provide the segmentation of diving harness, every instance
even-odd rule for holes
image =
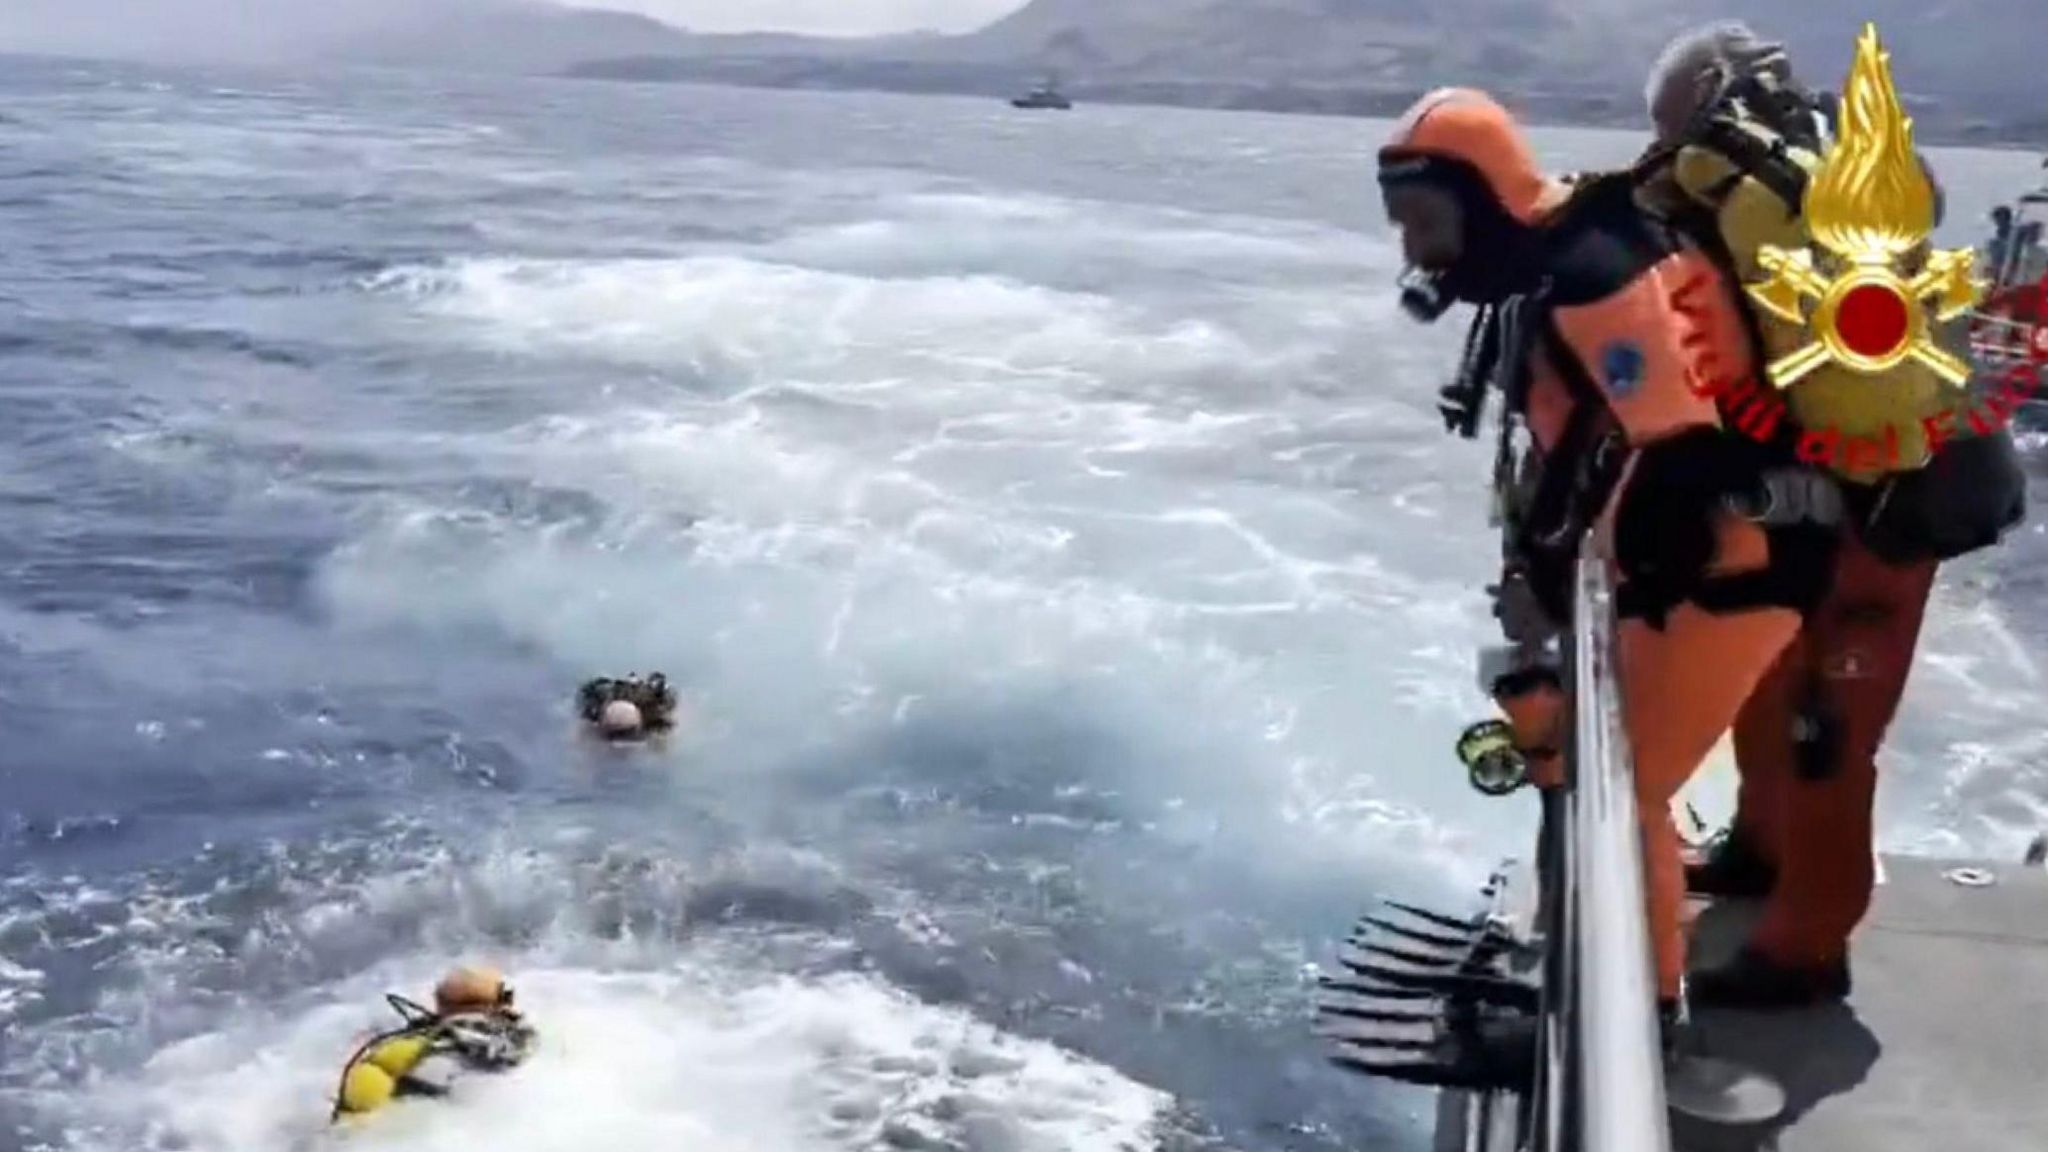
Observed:
[[[1561,345],[1546,314],[1552,284],[1547,279],[1529,293],[1478,307],[1468,331],[1456,376],[1440,390],[1438,409],[1448,431],[1468,440],[1477,438],[1490,393],[1502,395],[1490,487],[1489,524],[1502,532],[1502,582],[1488,587],[1507,643],[1480,651],[1477,686],[1496,701],[1536,691],[1562,691],[1560,640],[1570,621],[1569,580],[1575,540],[1597,518],[1630,456],[1629,446],[1581,365]],[[1725,497],[1726,511],[1769,529],[1803,531],[1840,524],[1846,512],[1839,484],[1812,467],[1767,468],[1752,488]],[[1505,722],[1490,720],[1470,725],[1454,745],[1474,789],[1489,795],[1505,795],[1530,782],[1529,763]],[[1526,417],[1530,353],[1535,342],[1544,341],[1575,402],[1564,431],[1548,453],[1537,446]],[[1809,776],[1829,775],[1839,734],[1815,683],[1805,695],[1793,736]]]

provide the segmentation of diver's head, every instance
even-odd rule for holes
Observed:
[[[615,739],[626,739],[641,735],[645,722],[640,708],[630,700],[616,699],[605,705],[599,717],[598,726],[604,736]]]
[[[2010,228],[2014,218],[2014,210],[2010,205],[2000,204],[1990,210],[1990,222],[2001,232]]]
[[[448,971],[435,986],[433,995],[436,1014],[444,1016],[468,1013],[501,1011],[513,1008],[513,991],[498,971],[487,967],[461,966]]]
[[[1421,319],[1435,319],[1454,301],[1489,303],[1532,288],[1541,272],[1537,225],[1561,198],[1561,186],[1543,176],[1518,125],[1504,108],[1484,93],[1466,89],[1442,89],[1425,96],[1404,115],[1378,157],[1378,176],[1389,221],[1399,230],[1405,263],[1403,304]]]
[[[1763,39],[1742,21],[1720,21],[1681,32],[1664,47],[1649,74],[1643,95],[1658,143],[1669,143],[1686,134],[1733,79],[1739,76],[1765,76],[1783,86],[1794,82],[1783,46]]]

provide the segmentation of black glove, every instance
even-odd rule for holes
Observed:
[[[1716,521],[1724,514],[1728,497],[1753,488],[1767,459],[1756,444],[1734,433],[1707,428],[1690,430],[1641,449],[1617,509],[1614,530],[1615,559],[1624,582],[1634,584],[1636,594],[1652,603],[1675,604],[1698,590],[1716,554]]]

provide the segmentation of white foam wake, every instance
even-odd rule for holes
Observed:
[[[1043,374],[1087,384],[1118,379],[1269,370],[1300,366],[1211,321],[1161,314],[1090,291],[1057,289],[987,272],[897,278],[815,268],[756,255],[693,255],[664,259],[532,259],[489,257],[387,271],[367,282],[371,292],[410,297],[421,312],[457,326],[449,332],[498,350],[542,355],[578,352],[630,364],[686,371],[741,385],[791,382],[842,386],[906,380],[1002,380]]]
[[[875,724],[960,685],[1025,694],[1058,676],[1116,686],[1123,729],[1203,746],[1149,783],[1168,796],[1263,793],[1263,818],[1324,825],[1347,845],[1433,840],[1437,823],[1421,814],[1450,776],[1411,774],[1409,762],[1442,754],[1404,739],[1419,708],[1452,730],[1473,706],[1463,642],[1478,617],[1467,568],[1412,532],[1461,498],[1477,512],[1477,479],[1460,494],[1421,390],[1391,398],[1418,349],[1384,338],[1400,320],[1357,280],[1388,254],[1368,238],[1316,225],[1040,198],[945,194],[886,198],[861,220],[800,227],[756,244],[649,259],[490,257],[395,269],[367,284],[373,307],[400,309],[443,341],[574,362],[589,385],[546,396],[547,416],[430,444],[477,473],[596,497],[603,514],[575,524],[536,524],[489,510],[397,502],[325,567],[326,604],[348,621],[504,631],[573,663],[709,667],[703,704],[761,750],[797,731],[821,738],[835,718]],[[617,385],[623,376],[653,372],[668,388]]]
[[[398,1022],[381,998],[388,991],[420,999],[445,965],[480,959],[502,965],[544,1038],[538,1055],[512,1074],[466,1080],[451,1101],[405,1102],[361,1125],[346,1143],[431,1152],[487,1147],[513,1152],[668,1152],[680,1148],[757,1152],[980,1147],[1028,1152],[1133,1152],[1150,1147],[1172,1101],[1164,1094],[1048,1043],[1016,1037],[957,1009],[928,1004],[872,975],[845,971],[841,939],[815,927],[769,920],[728,930],[687,910],[715,890],[719,869],[663,854],[570,860],[535,851],[491,852],[467,864],[393,840],[332,845],[215,862],[234,871],[107,892],[73,878],[34,877],[40,897],[0,917],[0,938],[32,964],[60,969],[94,954],[109,984],[88,1010],[37,1019],[13,1030],[0,1067],[0,1106],[18,1105],[67,1152],[274,1152],[332,1144],[327,1121],[342,1062],[367,1035]],[[783,895],[798,920],[822,877],[814,864],[767,853],[732,876]],[[43,972],[0,965],[0,978],[33,986]],[[388,958],[362,969],[366,950]]]
[[[360,1125],[357,1136],[382,1148],[448,1152],[484,1147],[514,1152],[674,1152],[803,1152],[807,1150],[922,1147],[1002,1148],[1026,1152],[1102,1152],[1149,1147],[1151,1125],[1168,1102],[1163,1095],[1044,1043],[1007,1036],[958,1012],[926,1006],[863,976],[747,981],[711,965],[683,964],[663,971],[606,973],[556,968],[517,972],[517,992],[543,1031],[543,1046],[528,1065],[505,1076],[464,1081],[449,1101],[406,1102]],[[86,1133],[74,1152],[135,1152],[135,1134],[148,1133],[146,1147],[261,1152],[313,1144],[322,1132],[340,1060],[360,1037],[384,986],[416,989],[432,979],[432,965],[415,961],[335,989],[328,1004],[284,1017],[256,1014],[159,1052],[136,1076],[99,1083],[79,1102]]]

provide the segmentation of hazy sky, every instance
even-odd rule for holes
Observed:
[[[850,35],[921,30],[964,31],[977,28],[1023,5],[1026,0],[556,0],[571,6],[635,11],[703,32],[792,31],[838,35]]]

